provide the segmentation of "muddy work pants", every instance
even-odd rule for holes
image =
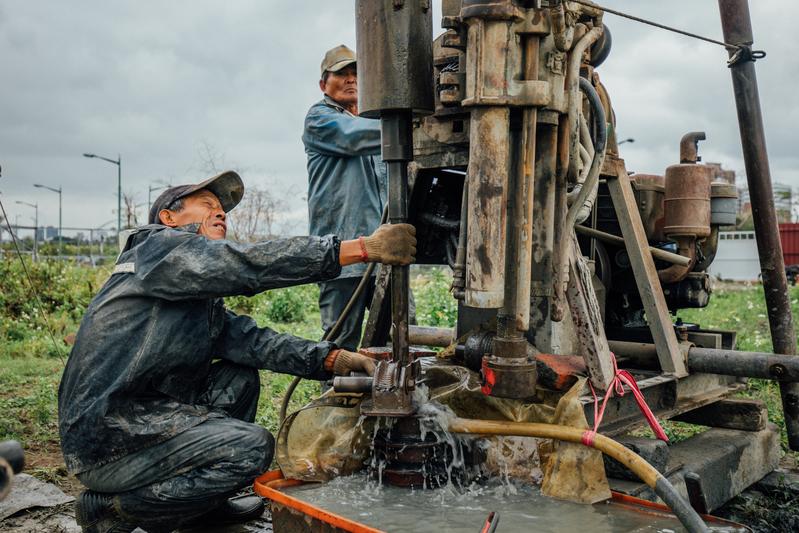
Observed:
[[[198,403],[215,407],[230,416],[219,415],[189,429],[166,441],[131,454],[113,462],[78,474],[79,480],[91,490],[115,495],[115,507],[125,521],[134,523],[149,531],[168,531],[211,510],[241,489],[251,484],[256,477],[269,468],[274,450],[274,439],[266,429],[253,423],[260,389],[258,370],[225,362],[216,362],[212,367],[210,384]]]

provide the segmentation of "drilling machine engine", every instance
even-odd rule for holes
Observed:
[[[454,363],[480,373],[484,395],[532,403],[549,395],[563,394],[582,372],[598,392],[610,388],[617,366],[633,373],[646,400],[658,417],[702,419],[701,410],[744,388],[745,376],[796,381],[799,374],[795,363],[776,355],[735,352],[735,332],[710,330],[671,319],[680,309],[707,306],[713,288],[707,269],[715,257],[720,227],[735,224],[738,192],[721,166],[699,162],[698,142],[705,139],[704,132],[688,132],[675,147],[675,163],[661,175],[629,173],[620,157],[610,96],[597,71],[610,54],[611,36],[600,9],[589,2],[526,0],[443,0],[442,35],[432,41],[432,13],[429,0],[356,1],[359,107],[363,115],[382,120],[383,158],[389,169],[389,216],[392,222],[408,221],[417,228],[417,263],[450,266],[453,272],[452,295],[459,302],[455,332],[439,331],[443,346],[454,344]],[[408,268],[381,268],[362,346],[391,346],[391,356],[380,362],[362,413],[372,416],[409,417],[416,411],[412,395],[423,373],[408,346],[416,341],[431,345],[430,332],[408,324]],[[733,487],[708,497],[709,488],[686,473],[686,484],[709,511],[775,467],[774,429],[760,427],[763,461]],[[631,395],[612,398],[601,428],[605,435],[624,435],[643,421]],[[554,356],[570,363],[574,375],[553,378],[547,364]],[[592,395],[580,399],[590,426],[594,418]]]

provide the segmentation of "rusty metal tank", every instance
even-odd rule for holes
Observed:
[[[704,165],[691,163],[673,165],[667,168],[665,176],[665,188],[664,211],[665,218],[663,232],[666,237],[671,238],[681,236],[688,236],[702,238],[710,236],[711,210],[711,168]]]

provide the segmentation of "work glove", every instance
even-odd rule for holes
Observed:
[[[415,227],[409,224],[384,224],[378,227],[371,236],[362,238],[367,262],[379,262],[384,264],[405,266],[415,261],[416,249]]]
[[[338,375],[346,376],[353,372],[365,373],[370,376],[374,375],[375,369],[375,364],[374,360],[361,354],[344,350],[340,350],[337,355],[333,364],[333,372]]]

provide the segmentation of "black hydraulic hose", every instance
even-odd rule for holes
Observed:
[[[361,278],[359,283],[336,322],[324,335],[321,340],[326,341],[333,339],[337,334],[354,307],[367,285],[375,268],[376,263],[370,263]],[[303,378],[299,377],[295,377],[290,384],[285,393],[282,401],[279,413],[279,420],[281,423],[285,420],[289,403],[292,396],[297,387]],[[384,224],[387,219],[387,205],[383,211],[381,218],[380,224]]]
[[[586,78],[580,77],[579,82],[579,87],[586,96],[593,112],[593,117],[596,129],[596,138],[594,144],[595,151],[588,174],[582,188],[572,204],[567,214],[565,228],[573,227],[580,209],[598,181],[604,160],[607,141],[607,131],[606,116],[600,99],[592,84]]]

